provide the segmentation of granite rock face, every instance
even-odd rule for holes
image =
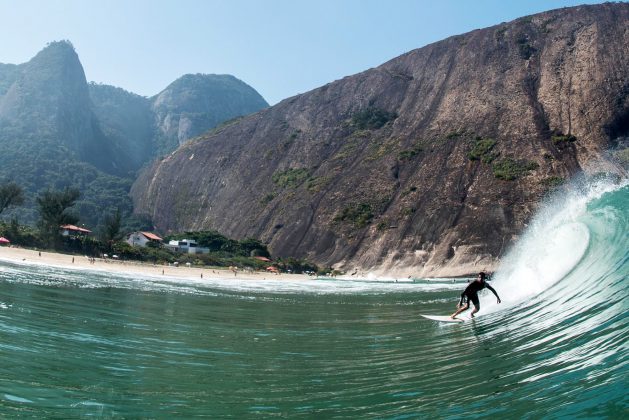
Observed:
[[[231,237],[255,237],[267,242],[274,255],[302,257],[344,269],[378,270],[423,276],[464,274],[491,267],[523,229],[544,194],[581,171],[596,172],[614,167],[605,151],[626,141],[629,131],[629,4],[604,4],[551,11],[450,38],[404,54],[380,66],[292,98],[209,133],[186,144],[142,173],[132,189],[136,212],[149,214],[162,231],[215,229]]]
[[[258,111],[269,105],[256,90],[245,83],[231,75],[188,74],[183,76],[172,83],[168,87],[151,99],[151,108],[155,115],[155,125],[157,129],[157,147],[164,152],[170,152],[186,141],[201,134],[225,121]]]

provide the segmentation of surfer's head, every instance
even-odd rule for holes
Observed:
[[[486,281],[487,275],[485,272],[479,272],[478,275],[477,279],[481,281]]]

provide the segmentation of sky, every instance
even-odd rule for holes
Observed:
[[[0,63],[25,63],[51,41],[68,40],[72,42],[82,63],[88,80],[117,86],[144,96],[152,96],[186,73],[231,74],[252,86],[271,104],[381,64],[404,53],[450,36],[512,20],[522,16],[552,9],[599,1],[543,0],[261,0],[0,0]]]

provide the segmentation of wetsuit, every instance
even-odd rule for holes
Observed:
[[[474,280],[468,285],[461,295],[461,299],[459,305],[461,306],[465,303],[471,301],[478,310],[480,310],[480,304],[478,296],[479,291],[485,288],[489,289],[498,298],[497,292],[485,281],[478,281]]]

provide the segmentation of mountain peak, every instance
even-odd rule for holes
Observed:
[[[83,70],[78,56],[71,42],[66,40],[54,41],[49,43],[29,61],[29,65],[64,66],[80,67],[82,72]]]
[[[152,107],[156,115],[156,123],[160,133],[159,138],[159,146],[161,151],[170,151],[187,140],[213,128],[224,121],[255,112],[269,106],[258,92],[246,83],[231,75],[203,74],[185,74],[173,82],[152,99]]]

